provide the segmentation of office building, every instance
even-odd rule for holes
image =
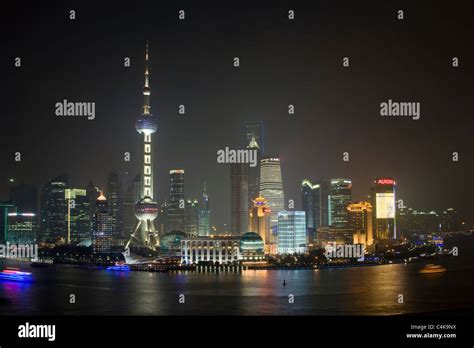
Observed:
[[[52,180],[43,187],[41,194],[41,232],[40,236],[41,240],[47,243],[62,244],[66,243],[68,238],[67,217],[68,209],[65,197],[65,191],[68,186],[68,180],[67,176],[63,175]]]
[[[110,253],[112,245],[112,216],[109,212],[109,208],[108,203],[105,196],[101,193],[96,202],[96,212],[93,219],[92,239],[93,253],[103,254]]]
[[[292,254],[296,253],[299,254],[307,252],[306,235],[306,219],[304,211],[280,211],[278,214],[278,254]]]
[[[393,240],[397,239],[396,218],[396,199],[395,190],[396,184],[394,178],[379,178],[375,180],[371,189],[371,197],[374,214],[373,220],[375,239],[378,240]]]
[[[277,236],[278,217],[278,213],[285,210],[285,197],[283,189],[282,177],[280,159],[276,157],[267,157],[261,159],[260,176],[260,191],[259,196],[265,198],[270,209],[270,224],[273,236]]]
[[[240,235],[247,232],[248,224],[248,170],[249,166],[245,163],[230,163],[231,179],[231,232],[236,235]]]
[[[330,185],[330,191],[329,200],[330,204],[329,221],[329,225],[335,227],[344,228],[348,228],[349,222],[349,216],[347,208],[351,201],[352,195],[352,183],[350,179],[339,178],[335,179],[332,179]]]

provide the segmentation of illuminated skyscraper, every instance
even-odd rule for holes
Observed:
[[[93,253],[110,253],[112,244],[112,217],[109,213],[108,203],[105,196],[101,193],[97,200],[96,205],[96,212],[93,219],[92,239]]]
[[[116,239],[122,238],[123,226],[123,210],[122,187],[119,173],[117,171],[113,171],[108,174],[107,180],[107,185],[106,192],[108,199],[107,199],[109,206],[109,211],[112,217],[113,234],[113,238]]]
[[[305,221],[305,212],[301,211],[280,211],[278,214],[278,254],[291,254],[298,253],[298,254],[307,252]]]
[[[263,121],[250,121],[244,123],[244,130],[245,134],[244,145],[246,147],[253,142],[258,144],[259,150],[259,154],[261,157],[264,153],[264,128]]]
[[[201,200],[199,203],[199,228],[198,235],[201,236],[209,236],[210,234],[210,206],[208,192],[207,194],[206,182],[204,182],[204,184],[202,196]]]
[[[185,232],[185,211],[186,205],[184,193],[184,170],[180,169],[176,169],[174,170],[170,170],[170,199],[168,203],[168,217],[167,232],[174,231],[178,231]]]
[[[86,189],[86,192],[89,204],[89,217],[91,222],[92,222],[94,214],[95,214],[95,207],[96,201],[99,196],[99,189],[90,181]],[[131,231],[133,227],[133,226],[128,230]],[[90,228],[92,229],[92,225]]]
[[[67,176],[63,175],[52,180],[43,187],[41,194],[41,240],[50,243],[63,243],[67,242],[67,205],[65,197],[65,191],[68,185],[68,180]]]
[[[285,198],[283,189],[280,159],[276,157],[267,157],[261,159],[260,178],[260,189],[259,196],[263,197],[268,201],[268,205],[270,209],[270,223],[272,231],[272,234],[275,238],[278,224],[278,213],[285,210]]]
[[[12,212],[8,214],[8,231],[6,241],[12,244],[33,244],[37,242],[37,223],[36,214],[32,213],[24,213]]]
[[[87,196],[87,191],[84,189],[73,189],[65,189],[65,196],[67,207],[67,243],[78,244],[90,239],[91,225],[91,221],[89,215],[89,200]]]
[[[375,239],[380,240],[390,240],[397,239],[396,220],[396,211],[395,180],[392,178],[379,178],[375,180],[371,190],[371,199],[375,214],[373,218],[374,223]]]
[[[352,184],[350,179],[338,178],[331,180],[330,189],[330,220],[329,225],[336,227],[347,228],[349,224],[349,216],[347,208],[351,201],[352,193]]]
[[[258,143],[257,142],[255,137],[252,137],[250,141],[247,145],[247,149],[251,150],[256,152],[257,156],[256,155],[256,160],[257,166],[253,167],[249,165],[248,168],[248,190],[249,204],[248,208],[251,208],[253,205],[253,200],[257,198],[259,195],[260,170],[261,151]]]
[[[158,130],[157,117],[150,114],[150,98],[151,90],[149,82],[149,69],[148,64],[149,60],[148,43],[147,44],[145,58],[145,82],[143,92],[144,99],[143,114],[137,118],[135,126],[138,133],[141,135],[143,140],[142,147],[143,152],[142,156],[141,191],[141,199],[135,204],[135,215],[138,221],[134,230],[125,246],[126,252],[131,243],[140,247],[144,247],[148,249],[155,250],[159,245],[159,236],[155,229],[153,222],[157,216],[159,208],[157,203],[153,199],[154,194],[153,177],[153,148],[152,135]]]
[[[305,213],[306,219],[306,230],[307,242],[308,244],[312,243],[316,238],[316,229],[318,226],[316,220],[316,216],[319,211],[316,205],[319,204],[319,194],[318,185],[314,185],[307,179],[303,179],[301,188],[302,192],[302,209]]]
[[[252,202],[254,203],[253,207],[249,211],[249,222],[248,231],[253,232],[259,234],[263,241],[265,246],[270,245],[272,240],[270,225],[270,209],[267,204],[267,200],[262,197],[258,197]],[[270,247],[265,248],[268,254],[270,251]]]
[[[198,219],[199,215],[198,200],[196,199],[192,200],[190,199],[186,201],[185,214],[186,212],[185,219],[185,233],[189,236],[193,236],[197,237],[198,235]]]
[[[247,163],[230,163],[231,179],[231,232],[237,235],[241,235],[247,231],[248,225],[248,169],[249,167]]]
[[[349,204],[348,208],[349,214],[349,227],[354,230],[354,244],[364,244],[368,246],[373,245],[373,237],[372,214],[372,205],[368,202],[356,202]]]
[[[133,230],[136,223],[135,211],[135,207],[136,203],[140,200],[141,196],[141,186],[140,175],[136,175],[132,180],[129,180],[127,188],[125,192],[123,207],[123,229],[124,233],[128,233]]]
[[[456,211],[452,208],[449,208],[444,211],[443,212],[441,219],[441,231],[444,232],[458,232],[462,230],[463,229],[462,224],[460,220]]]

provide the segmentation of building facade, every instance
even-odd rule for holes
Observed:
[[[231,179],[231,232],[236,235],[241,235],[247,231],[248,223],[248,202],[249,198],[248,189],[248,173],[249,165],[246,163],[230,163]]]
[[[92,239],[93,252],[99,254],[106,254],[111,252],[112,242],[112,232],[113,227],[112,222],[112,216],[109,212],[108,203],[105,196],[101,194],[98,198],[96,202],[96,212],[93,220]]]
[[[181,240],[181,263],[186,265],[197,264],[201,262],[206,263],[212,263],[227,264],[237,262],[241,259],[240,250],[240,237],[236,236],[213,236],[209,237],[186,238]]]
[[[270,209],[265,198],[261,197],[257,197],[253,202],[253,207],[249,211],[249,220],[248,231],[256,233],[261,237],[263,242],[265,246],[265,252],[270,254],[271,244],[276,244],[276,238],[272,235],[270,225]]]
[[[123,232],[123,203],[122,186],[120,176],[117,171],[113,171],[108,174],[107,181],[107,185],[106,192],[108,199],[107,199],[109,206],[109,211],[112,217],[113,235],[113,239],[120,239],[124,237]]]
[[[201,236],[210,236],[210,207],[209,196],[207,190],[206,183],[204,182],[203,192],[202,195],[201,200],[199,203],[199,215],[198,222],[199,220],[198,235]]]
[[[49,243],[65,243],[67,240],[67,213],[68,209],[65,197],[65,191],[68,186],[68,180],[67,176],[63,175],[52,180],[43,187],[41,194],[41,232],[40,237],[42,241]]]
[[[168,217],[167,232],[176,230],[184,232],[185,228],[185,208],[184,185],[184,170],[180,169],[176,169],[174,170],[170,170],[170,198],[168,204]]]
[[[374,210],[373,222],[374,228],[375,239],[380,240],[393,240],[398,239],[396,225],[396,199],[395,188],[396,184],[394,178],[379,178],[375,180],[371,189],[371,199]]]
[[[185,214],[185,232],[188,236],[192,236],[194,237],[198,236],[199,222],[199,208],[197,199],[193,200],[188,199],[186,203]]]
[[[352,197],[352,183],[350,179],[338,178],[331,180],[330,187],[330,208],[329,219],[330,217],[329,225],[335,227],[344,228],[348,228],[349,224],[349,216],[347,208],[351,201]]]
[[[296,253],[299,254],[307,252],[308,250],[306,242],[306,219],[304,211],[282,211],[278,213],[278,240],[277,244],[278,248],[278,254],[292,254]]]
[[[89,215],[89,200],[86,189],[80,189],[73,188],[65,190],[65,198],[67,206],[67,243],[75,245],[90,239],[91,227],[91,221]]]
[[[32,213],[21,213],[13,212],[8,214],[8,231],[7,235],[6,242],[13,244],[35,244],[37,241],[37,218],[36,214]]]
[[[349,204],[348,208],[349,214],[349,227],[355,230],[353,244],[363,244],[370,247],[373,243],[372,209],[372,205],[368,202],[361,202],[356,202]]]
[[[277,236],[278,217],[278,213],[285,210],[285,197],[283,187],[280,159],[276,157],[267,157],[261,159],[260,176],[260,190],[259,195],[267,200],[270,211],[270,224],[272,231],[273,236]]]

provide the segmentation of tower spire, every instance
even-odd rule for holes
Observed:
[[[150,113],[150,99],[151,89],[149,83],[149,55],[148,40],[146,41],[145,62],[145,82],[143,91],[144,99],[144,103],[143,107],[144,111],[144,115],[149,115]]]

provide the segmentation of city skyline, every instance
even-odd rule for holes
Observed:
[[[326,1],[263,0],[230,2],[203,1],[77,2],[55,0],[45,3],[9,2],[4,10],[4,53],[0,58],[2,107],[0,133],[0,323],[7,344],[77,343],[138,344],[142,342],[220,345],[232,336],[236,344],[248,344],[248,334],[231,334],[231,328],[256,328],[262,322],[286,330],[280,334],[259,334],[254,343],[297,346],[300,341],[340,344],[442,343],[455,344],[472,342],[474,302],[474,187],[471,183],[474,164],[472,101],[473,78],[472,11],[460,2],[392,0]],[[323,335],[342,328],[344,335]],[[131,335],[117,333],[117,328],[127,328]],[[168,335],[179,327],[184,336]]]
[[[189,14],[185,23],[180,22],[175,11],[165,7],[155,11],[165,22],[150,26],[146,7],[130,15],[130,23],[145,23],[143,27],[133,26],[123,45],[114,47],[114,36],[107,45],[81,45],[83,54],[77,58],[63,52],[77,52],[76,45],[89,39],[80,28],[69,28],[76,37],[75,42],[66,42],[63,49],[51,47],[51,55],[35,54],[28,58],[23,56],[24,49],[14,42],[8,47],[24,59],[20,69],[11,64],[6,70],[12,101],[23,99],[23,86],[29,85],[28,99],[35,103],[5,103],[7,117],[0,133],[6,147],[1,155],[3,167],[0,197],[8,198],[7,180],[12,177],[41,187],[52,178],[68,173],[72,187],[85,187],[90,180],[105,189],[108,172],[116,170],[134,178],[140,160],[139,141],[131,128],[142,102],[136,91],[143,85],[143,45],[148,38],[155,61],[150,68],[154,77],[154,93],[151,99],[160,121],[156,150],[157,165],[156,172],[157,200],[161,202],[167,197],[169,170],[179,168],[186,170],[187,198],[199,198],[203,180],[207,182],[209,196],[216,202],[230,202],[230,184],[227,166],[216,163],[216,151],[227,147],[241,149],[245,122],[264,121],[265,154],[280,156],[285,195],[299,204],[301,180],[305,178],[326,178],[349,177],[353,183],[353,200],[365,200],[374,177],[394,177],[399,185],[397,194],[408,206],[423,210],[441,211],[451,206],[472,222],[473,204],[464,184],[470,181],[469,173],[473,171],[472,148],[468,142],[473,122],[463,110],[468,101],[463,94],[454,94],[452,82],[459,87],[468,83],[465,72],[470,68],[462,63],[457,71],[451,66],[450,57],[455,54],[467,60],[471,52],[462,45],[464,32],[449,39],[415,8],[407,7],[424,24],[411,29],[423,36],[429,28],[442,45],[429,44],[412,52],[424,58],[424,70],[419,71],[420,62],[401,57],[397,60],[380,51],[383,35],[393,35],[385,29],[369,36],[359,31],[356,37],[368,39],[372,46],[366,45],[362,53],[351,45],[350,31],[356,23],[350,15],[344,28],[337,28],[325,18],[326,12],[344,17],[352,11],[369,15],[376,11],[368,5],[349,5],[345,8],[327,8],[320,14],[315,8],[310,16],[299,10],[295,23],[281,25],[286,13],[273,8],[249,13],[239,11],[223,14],[212,8],[190,8],[190,13],[206,13],[224,30],[220,33],[212,31],[211,24],[200,23],[201,34],[188,31],[198,23],[196,17]],[[379,103],[389,99],[422,100],[422,117],[418,121],[379,117]],[[92,100],[97,102],[97,117],[93,120],[54,116],[54,104],[66,98],[70,100]],[[209,48],[208,42],[221,41],[241,18],[248,18],[252,29],[238,29],[235,45],[223,45],[220,51]],[[67,23],[43,25],[40,32],[23,37],[25,44],[33,50],[49,36],[58,25],[67,27]],[[395,29],[399,24],[379,7],[389,9],[390,5],[378,5],[377,15],[369,17],[373,26]],[[219,204],[214,207],[212,214],[216,225],[229,224],[230,206]],[[269,51],[255,49],[254,43],[274,44],[278,37],[290,50],[283,55],[269,47]],[[462,24],[465,17],[452,8],[446,12],[434,9],[430,16],[456,18]],[[47,88],[40,88],[35,81],[44,80],[39,65],[54,71]],[[105,19],[109,25],[96,27],[99,32],[109,33],[120,24],[112,14]],[[373,82],[363,86],[356,81],[361,71],[373,72]],[[324,35],[344,41],[344,50],[322,41]],[[424,83],[413,82],[409,88],[400,88],[408,73],[421,79]],[[179,37],[189,37],[183,43],[166,40],[171,29]],[[394,52],[403,45],[399,39],[393,39],[387,49]],[[435,70],[446,81],[441,84],[427,72]],[[342,66],[342,59],[345,55],[352,59],[349,69]],[[66,8],[57,8],[44,16],[58,16]],[[406,36],[403,44],[415,45],[414,36]],[[324,27],[308,25],[319,16]],[[210,53],[204,61],[199,54],[204,46]],[[241,57],[241,66],[235,69],[232,59]],[[123,162],[124,152],[131,152],[131,162]],[[83,64],[77,71],[81,57],[96,64]],[[295,105],[295,115],[288,115],[288,104]],[[459,162],[452,162],[452,151],[459,152]],[[18,135],[8,129],[22,127],[24,132]],[[443,92],[448,102],[432,97]],[[21,162],[14,162],[14,153],[21,152]],[[130,68],[123,65],[125,56],[130,58]],[[389,85],[380,84],[387,77],[394,82]],[[227,87],[226,93],[217,89],[223,82]],[[185,105],[185,115],[179,114],[179,105]],[[346,150],[350,155],[348,163],[342,160]],[[332,81],[339,81],[344,89],[336,88]],[[91,81],[97,78],[101,82],[92,88]],[[44,142],[44,134],[57,134]],[[295,83],[306,87],[294,90]],[[431,55],[436,48],[443,54]],[[67,79],[61,72],[68,68]],[[111,9],[112,13],[120,14],[119,9]],[[188,51],[187,59],[179,53]],[[279,70],[276,78],[269,74]],[[262,18],[263,13],[273,18]]]

